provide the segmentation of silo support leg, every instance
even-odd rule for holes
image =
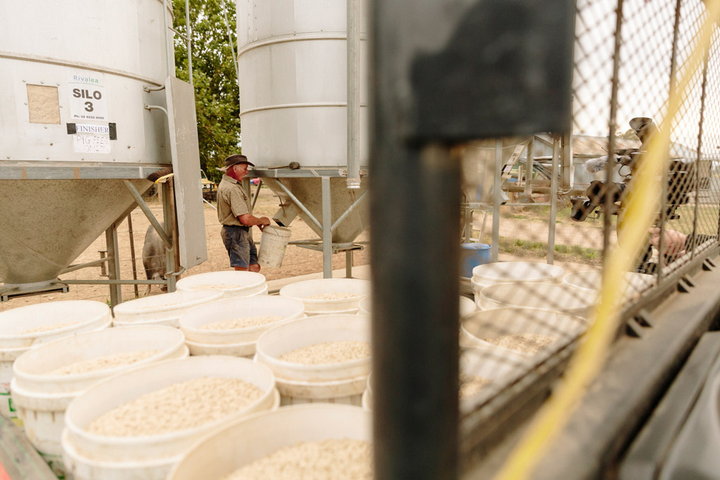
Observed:
[[[353,255],[353,254],[352,250],[347,250],[346,253],[346,278],[352,278]]]
[[[128,181],[123,181],[135,200],[138,206],[143,212],[148,220],[154,228],[165,244],[166,248],[172,248],[173,243],[166,231],[161,225],[159,221],[157,220],[149,207],[142,197],[142,196],[132,183]],[[164,208],[166,208],[164,203]],[[160,184],[161,188],[162,184]]]
[[[323,252],[323,278],[332,278],[332,222],[330,177],[322,177],[322,230]]]
[[[120,268],[120,261],[118,256],[119,250],[119,245],[117,231],[117,225],[115,222],[111,227],[106,230],[106,246],[108,253],[109,260],[108,265],[108,275],[110,280],[119,280]],[[122,302],[122,292],[120,284],[109,284],[111,306],[114,306]]]

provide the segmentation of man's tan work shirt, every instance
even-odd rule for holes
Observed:
[[[245,191],[240,183],[236,180],[224,174],[217,190],[217,213],[219,222],[223,225],[236,226],[244,226],[238,219],[239,216],[250,213],[249,202]]]

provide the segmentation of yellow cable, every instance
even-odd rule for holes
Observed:
[[[174,176],[174,173],[169,173],[158,178],[154,183],[164,183],[170,178]]]
[[[659,210],[660,202],[657,179],[661,177],[667,167],[668,152],[673,121],[683,102],[692,78],[701,65],[712,38],[715,20],[720,18],[720,0],[706,0],[707,15],[681,78],[670,95],[667,112],[662,125],[658,132],[651,137],[647,152],[641,159],[629,192],[624,215],[622,243],[610,253],[603,272],[603,282],[595,312],[595,320],[586,334],[569,364],[564,382],[560,382],[556,391],[540,410],[529,429],[496,476],[496,480],[520,480],[528,478],[558,432],[562,429],[591,380],[600,370],[617,327],[618,315],[618,301],[624,290],[626,272],[632,269],[642,247],[646,244],[648,231]]]

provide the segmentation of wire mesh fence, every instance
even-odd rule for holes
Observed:
[[[674,2],[581,0],[577,2],[574,69],[572,134],[566,136],[540,132],[532,136],[472,142],[463,148],[465,228],[463,242],[488,244],[490,263],[481,262],[466,280],[466,291],[472,293],[479,311],[461,319],[461,345],[466,355],[500,366],[483,391],[463,407],[466,416],[487,410],[485,419],[504,406],[493,402],[499,393],[522,384],[521,379],[541,375],[540,365],[572,349],[580,335],[588,328],[601,286],[603,261],[614,248],[622,245],[627,224],[625,208],[640,164],[664,160],[646,156],[649,140],[662,129],[669,129],[670,143],[667,168],[654,184],[662,206],[652,213],[653,220],[640,255],[625,276],[624,294],[617,300],[625,321],[633,316],[655,293],[666,290],[717,250],[720,213],[720,153],[719,44],[717,31],[700,70],[693,75],[681,108],[670,125],[665,118],[671,93],[685,71],[706,11],[701,0],[678,0]]]

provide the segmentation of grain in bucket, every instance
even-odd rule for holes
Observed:
[[[284,227],[269,225],[263,228],[258,258],[258,263],[263,267],[276,268],[281,266],[285,251],[291,235],[291,229]]]
[[[273,372],[281,398],[281,405],[291,405],[305,403],[340,403],[360,406],[362,394],[365,388],[370,370],[370,324],[367,316],[353,315],[321,315],[300,319],[268,329],[257,340],[255,360],[268,366]]]
[[[275,411],[260,413],[235,422],[205,437],[193,446],[173,468],[166,480],[253,478],[271,479],[286,478],[298,479],[302,478],[325,479],[372,478],[372,418],[370,412],[356,406],[317,403],[313,404],[282,407]]]
[[[169,360],[149,365],[119,374],[94,385],[73,400],[67,408],[61,442],[66,469],[75,480],[124,479],[164,480],[173,464],[200,438],[246,415],[278,408],[280,400],[272,373],[268,368],[248,359],[224,356],[201,356],[178,360]]]
[[[22,354],[33,346],[85,331],[102,330],[109,326],[112,320],[112,312],[105,303],[91,300],[65,300],[23,306],[0,313],[0,415],[9,418],[17,418],[10,394],[10,383],[13,376],[13,363]]]

